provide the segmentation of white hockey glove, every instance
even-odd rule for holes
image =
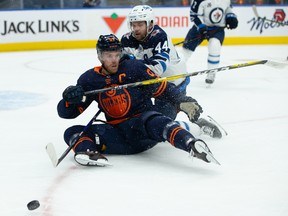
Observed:
[[[188,115],[190,121],[193,122],[197,121],[200,115],[203,111],[201,106],[195,101],[196,102],[184,102],[180,103],[180,110],[184,112]]]

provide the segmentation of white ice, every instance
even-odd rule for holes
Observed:
[[[107,156],[113,166],[104,168],[82,167],[74,162],[72,151],[57,168],[53,167],[45,151],[46,143],[53,142],[59,157],[67,147],[63,140],[63,133],[66,128],[75,124],[87,124],[97,110],[96,104],[91,106],[83,115],[73,120],[65,120],[57,117],[56,106],[61,97],[62,92],[68,85],[75,84],[79,75],[86,70],[98,64],[95,49],[72,50],[17,52],[0,53],[0,161],[1,184],[0,203],[0,215],[7,216],[69,216],[73,215],[94,216],[114,216],[118,215],[133,216],[182,216],[186,215],[219,216],[288,216],[288,69],[275,69],[262,64],[218,73],[214,84],[208,89],[204,83],[205,75],[193,77],[189,89],[189,94],[196,98],[203,107],[206,115],[210,115],[226,129],[228,136],[218,140],[207,137],[203,137],[222,166],[208,164],[196,159],[192,161],[185,152],[176,149],[167,143],[161,143],[147,152],[130,156]],[[273,45],[261,46],[226,46],[222,47],[221,66],[265,59],[287,62],[288,45]],[[199,47],[188,62],[189,72],[206,69],[207,47]],[[26,204],[36,198],[42,205],[34,211],[28,211]],[[179,115],[179,119],[187,120],[186,115]]]

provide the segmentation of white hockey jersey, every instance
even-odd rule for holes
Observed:
[[[197,26],[202,23],[210,27],[214,26],[225,27],[226,23],[225,22],[225,15],[229,13],[233,13],[232,9],[231,2],[230,0],[192,0],[191,2],[190,13],[190,17],[191,21],[195,23]]]
[[[155,25],[153,30],[147,37],[144,41],[138,41],[132,36],[131,32],[126,34],[122,36],[121,42],[123,47],[123,54],[130,54],[134,55],[136,59],[144,60],[146,65],[155,73],[159,76],[164,77],[178,75],[187,73],[186,64],[179,56],[171,40],[167,35],[165,31],[157,25]],[[176,80],[172,81],[176,86],[180,84],[184,81],[184,77]]]

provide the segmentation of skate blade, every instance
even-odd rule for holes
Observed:
[[[207,157],[206,155],[207,160],[218,165],[221,165],[217,159],[216,161],[216,158],[212,155],[214,154],[208,153],[207,152]]]
[[[209,149],[207,149],[201,145],[200,144],[196,145],[195,143],[195,146],[196,150],[200,153],[204,153],[202,152],[206,153],[206,158],[209,162],[210,164],[211,162],[216,164],[218,165],[221,165],[218,161],[213,155]]]
[[[207,117],[208,117],[210,122],[215,124],[218,128],[220,128],[221,133],[223,134],[224,131],[224,133],[227,137],[228,133],[215,119],[208,115]]]

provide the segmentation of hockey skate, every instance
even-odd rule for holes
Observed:
[[[205,81],[207,84],[213,84],[215,80],[216,74],[215,72],[211,72],[209,73],[208,73],[206,78]]]
[[[77,152],[74,156],[75,161],[81,165],[86,166],[99,166],[104,167],[102,166],[112,165],[107,161],[109,160],[100,153],[96,151],[87,151],[85,152]]]
[[[222,133],[219,127],[219,125],[216,121],[209,117],[206,117],[209,119],[207,120],[203,118],[199,118],[196,123],[199,126],[202,133],[208,135],[213,138],[222,138]]]
[[[204,141],[199,139],[195,139],[191,144],[190,156],[193,157],[195,157],[204,161],[208,163],[214,163],[220,165],[220,164],[215,158],[205,142]]]

